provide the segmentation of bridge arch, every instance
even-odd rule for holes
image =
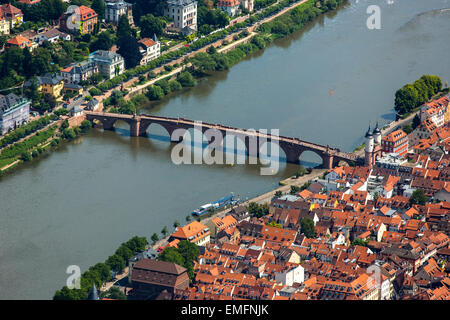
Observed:
[[[325,163],[326,159],[324,159],[323,154],[321,154],[313,150],[305,149],[307,150],[302,151],[299,157],[299,163],[304,167],[314,168],[317,167],[323,167]]]

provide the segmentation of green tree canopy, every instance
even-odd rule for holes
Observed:
[[[114,254],[107,259],[105,263],[109,266],[111,270],[119,273],[122,272],[125,267],[126,263],[126,261],[120,256],[116,254]]]
[[[114,43],[113,39],[111,35],[108,31],[104,31],[99,34],[96,40],[91,43],[89,48],[91,53],[92,52],[99,50],[106,50],[106,51],[110,50]]]
[[[311,218],[307,217],[306,217],[301,220],[301,229],[300,227],[301,233],[302,233],[308,238],[313,238],[317,235],[316,234],[314,226],[314,222]]]
[[[113,286],[108,290],[104,292],[103,292],[99,295],[103,298],[119,300],[127,300],[127,298],[126,296],[119,287],[115,286]]]
[[[124,58],[125,62],[125,67],[128,69],[132,68],[140,64],[142,57],[138,43],[137,39],[132,36],[128,35],[120,38],[117,44],[119,48],[117,52]]]
[[[179,253],[177,248],[173,247],[169,247],[164,250],[158,255],[158,260],[170,262],[175,263],[181,266],[185,265],[184,264],[184,260],[183,256]]]
[[[127,15],[121,15],[119,18],[116,34],[119,42],[121,38],[128,37],[132,35],[132,31],[129,23]]]
[[[158,37],[159,37],[163,35],[164,29],[166,26],[166,22],[163,18],[159,17],[155,17],[155,16],[151,14],[147,14],[147,15],[141,17],[140,19],[141,37],[146,38],[153,38],[154,34]]]
[[[104,19],[105,17],[105,8],[106,6],[104,1],[102,0],[93,0],[92,3],[91,8],[98,14],[98,18],[100,21]]]
[[[423,189],[416,189],[412,194],[410,198],[410,203],[413,204],[425,205],[427,203],[428,199],[428,198],[425,194]]]

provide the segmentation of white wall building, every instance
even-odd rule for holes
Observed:
[[[110,22],[114,24],[118,24],[119,18],[123,15],[127,15],[130,26],[134,25],[132,13],[132,5],[122,0],[106,0],[105,3],[105,20],[106,22]]]
[[[103,50],[99,50],[94,52],[89,55],[89,60],[95,63],[98,67],[99,72],[103,74],[106,78],[112,78],[117,75],[119,75],[123,73],[125,69],[124,61],[123,57],[119,54],[108,51]]]
[[[160,43],[155,35],[152,39],[148,38],[144,38],[140,40],[139,41],[140,50],[142,55],[142,58],[140,64],[145,66],[148,62],[157,58],[160,56]]]
[[[192,29],[193,31],[197,30],[197,0],[167,0],[167,8],[165,12],[165,15],[173,19],[175,28],[182,30],[186,28]]]
[[[303,283],[304,281],[304,268],[300,265],[286,270],[282,272],[276,272],[275,275],[275,280],[277,283],[281,283],[284,285],[291,286],[295,283]]]

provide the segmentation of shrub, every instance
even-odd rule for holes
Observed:
[[[150,100],[161,100],[164,96],[164,92],[162,88],[158,86],[155,85],[148,88],[147,95]]]
[[[192,75],[192,74],[187,71],[186,71],[182,73],[181,73],[178,78],[178,82],[183,86],[181,87],[191,87],[195,86],[196,82],[195,78]]]
[[[89,89],[89,92],[91,96],[98,96],[102,94],[101,90],[97,88],[93,88]]]

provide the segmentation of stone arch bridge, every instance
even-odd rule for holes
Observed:
[[[241,139],[245,144],[248,155],[251,148],[251,141],[256,141],[256,145],[260,147],[259,141],[262,140],[278,144],[284,152],[286,156],[286,161],[290,163],[299,164],[301,155],[304,151],[311,151],[317,154],[322,160],[322,167],[328,169],[335,167],[342,161],[347,163],[360,161],[359,157],[351,153],[342,152],[338,149],[301,140],[297,138],[271,135],[272,134],[230,127],[218,124],[212,124],[203,122],[199,122],[182,118],[173,118],[148,115],[130,115],[111,113],[85,111],[86,119],[92,122],[95,120],[101,122],[105,130],[112,130],[116,121],[121,120],[129,123],[131,136],[146,136],[148,127],[152,124],[158,124],[165,128],[171,138],[176,129],[186,129],[197,128],[201,123],[201,129],[204,134],[208,129],[212,129],[220,131],[223,137],[231,134]],[[179,138],[175,140],[171,139],[174,142],[180,142],[183,138]],[[259,157],[259,151],[257,147],[256,156]]]

